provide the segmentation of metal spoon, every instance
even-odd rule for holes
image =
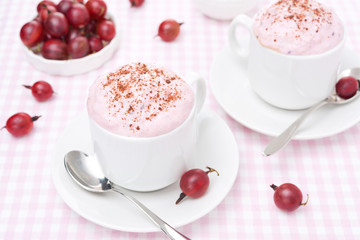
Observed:
[[[352,101],[356,99],[360,95],[359,90],[354,96],[349,99],[343,99],[338,96],[335,91],[330,95],[330,96],[317,104],[313,106],[306,111],[294,122],[285,130],[278,136],[271,140],[271,141],[264,150],[263,155],[269,156],[278,151],[282,148],[289,142],[296,132],[296,131],[309,115],[321,107],[327,104],[344,104]],[[341,72],[337,79],[347,76],[352,76],[356,78],[356,79],[360,79],[360,68],[354,68],[352,69],[347,69]]]
[[[71,151],[65,155],[64,160],[64,164],[67,171],[74,181],[83,188],[89,191],[94,192],[101,192],[114,191],[121,194],[133,203],[139,208],[167,235],[169,239],[176,240],[189,240],[191,239],[180,233],[164,221],[135,198],[125,193],[121,187],[113,183],[105,177],[103,172],[100,166],[98,161],[93,157],[86,154],[80,151]]]

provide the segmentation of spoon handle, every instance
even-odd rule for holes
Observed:
[[[116,184],[112,184],[112,190],[122,195],[132,202],[146,214],[163,232],[167,235],[169,239],[176,240],[191,240],[191,239],[185,236],[176,230],[164,221],[149,209],[139,201],[135,198],[130,195],[124,193],[121,187],[117,186]]]
[[[311,113],[315,111],[322,106],[328,103],[328,99],[326,99],[313,106],[306,111],[294,122],[285,130],[278,136],[271,140],[272,141],[268,144],[263,153],[265,156],[269,156],[276,152],[286,145],[291,139],[292,137],[295,133],[298,128]]]

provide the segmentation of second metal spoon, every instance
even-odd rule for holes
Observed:
[[[271,140],[264,150],[263,155],[269,156],[278,151],[282,148],[289,142],[296,132],[299,127],[305,120],[309,115],[321,107],[327,104],[344,104],[352,101],[356,99],[360,95],[359,90],[356,95],[348,99],[343,99],[337,96],[336,92],[333,93],[327,98],[315,105],[310,108],[306,111],[294,122],[278,136]],[[353,68],[351,69],[346,69],[339,75],[339,79],[346,76],[352,76],[359,80],[360,76],[360,68]]]

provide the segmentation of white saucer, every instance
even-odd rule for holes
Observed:
[[[203,169],[207,166],[212,167],[219,171],[220,175],[210,174],[210,183],[209,188],[205,195],[197,199],[186,198],[178,205],[174,205],[181,192],[178,182],[159,191],[142,193],[138,192],[129,192],[164,220],[174,227],[178,227],[193,222],[206,214],[216,207],[225,197],[232,187],[237,175],[239,163],[237,144],[231,131],[222,119],[211,112],[205,110],[199,117],[199,141],[196,152],[192,157],[195,163],[195,167]],[[83,217],[97,224],[113,229],[131,232],[151,232],[160,231],[138,208],[122,196],[116,193],[92,193],[82,189],[69,177],[64,167],[63,158],[68,151],[77,149],[92,154],[93,150],[90,137],[87,114],[83,112],[77,119],[73,120],[60,137],[55,147],[52,172],[54,184],[58,192],[68,206]]]
[[[215,58],[212,64],[210,75],[210,83],[212,91],[217,101],[228,114],[234,119],[245,126],[253,130],[267,135],[274,136],[278,135],[302,114],[303,110],[295,111],[281,109],[271,106],[258,97],[252,90],[247,78],[247,62],[236,55],[232,52],[229,46],[226,46]],[[293,139],[313,139],[320,138],[336,134],[349,128],[360,121],[360,98],[352,102],[344,105],[329,105],[323,107],[311,115],[298,130]],[[360,67],[360,56],[346,47],[341,67],[343,69],[353,67]]]

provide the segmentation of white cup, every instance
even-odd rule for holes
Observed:
[[[98,159],[105,174],[108,179],[117,184],[128,189],[138,191],[151,191],[163,188],[177,181],[188,165],[187,160],[194,149],[197,141],[197,117],[204,104],[206,93],[206,85],[204,80],[198,75],[193,73],[186,79],[188,84],[192,85],[196,85],[195,93],[195,102],[191,112],[185,121],[175,129],[165,134],[154,137],[144,137],[142,138],[121,136],[104,129],[89,116],[90,128],[95,155]]]
[[[230,45],[233,51],[242,58],[247,58],[248,68],[248,78],[251,86],[258,96],[270,104],[280,108],[292,110],[307,108],[328,97],[334,88],[337,79],[337,75],[345,42],[345,36],[337,46],[321,54],[296,56],[292,55],[287,55],[262,46],[256,38],[253,31],[253,20],[245,15],[238,15],[232,22],[230,26],[228,36]],[[250,42],[249,47],[239,43],[236,37],[236,30],[238,25],[246,26],[250,33]]]

